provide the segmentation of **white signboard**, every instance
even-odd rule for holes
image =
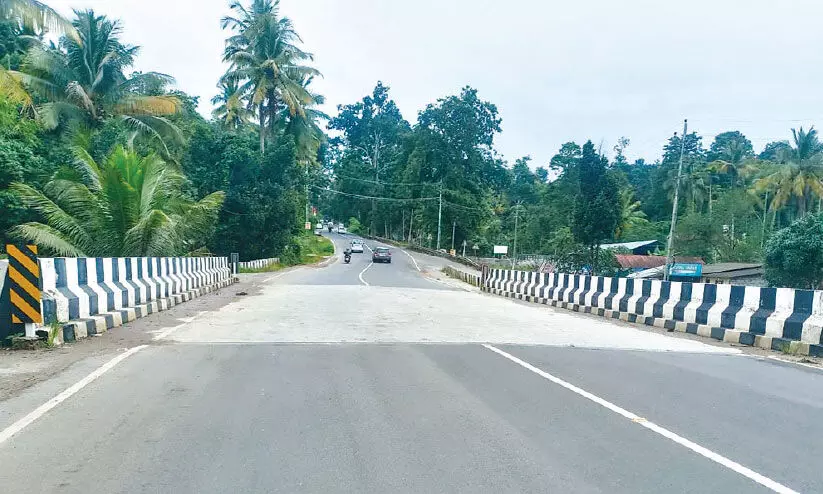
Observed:
[[[495,255],[498,254],[506,255],[508,252],[508,246],[501,246],[495,245],[493,248],[493,252]]]

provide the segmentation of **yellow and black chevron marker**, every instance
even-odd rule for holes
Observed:
[[[37,247],[33,245],[19,246],[7,245],[6,250],[9,259],[8,276],[10,283],[10,295],[12,319],[12,323],[42,323],[41,304],[41,286],[40,271],[37,258]]]

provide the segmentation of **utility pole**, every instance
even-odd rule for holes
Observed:
[[[462,257],[464,257],[465,259],[466,254],[465,250],[466,251],[467,242],[464,238],[462,245]]]
[[[669,273],[673,259],[673,242],[676,226],[680,186],[682,175],[685,146],[685,142],[687,135],[687,119],[684,119],[684,129],[681,138],[681,147],[676,185],[673,202],[673,208],[669,235],[667,241],[667,254],[664,275],[664,280],[668,281],[670,276]]]
[[[451,246],[451,250],[453,251],[455,247],[455,242],[456,224],[456,220],[454,220],[453,223],[452,239]]]
[[[305,177],[306,181],[305,190],[306,199],[305,218],[305,222],[309,224],[309,201],[310,203],[309,194],[309,162],[307,159],[306,164],[306,172]]]
[[[440,184],[439,199],[438,220],[437,235],[436,246],[436,250],[440,250],[441,233],[442,211],[442,180]]]
[[[410,215],[409,227],[408,242],[409,244],[413,244],[412,243],[413,223],[414,209],[412,208]]]
[[[519,211],[522,201],[519,201],[515,206],[515,224],[514,241],[512,257],[512,267],[514,268],[516,262],[517,246],[517,240],[519,217]]]

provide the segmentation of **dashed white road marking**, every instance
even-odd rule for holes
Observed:
[[[693,442],[669,430],[578,387],[540,369],[490,344],[483,344],[484,347],[496,353],[546,379],[619,415],[680,445],[733,471],[775,492],[783,494],[798,494],[796,491],[723,456]]]
[[[127,350],[113,358],[73,385],[43,404],[2,431],[0,431],[0,445],[70,397],[129,357],[147,347],[149,345],[141,345]]]
[[[370,286],[369,283],[364,280],[363,275],[373,264],[373,262],[370,262],[370,264],[360,272],[359,277],[360,281],[366,286]]]

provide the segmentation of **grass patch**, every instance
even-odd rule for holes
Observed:
[[[280,256],[281,262],[260,268],[240,268],[238,273],[266,273],[275,272],[291,266],[313,264],[321,261],[325,258],[334,254],[334,247],[331,241],[324,237],[311,234],[305,234],[297,237],[294,245],[287,246],[287,251],[291,248],[291,252],[285,252]],[[293,255],[295,251],[299,251],[299,255]]]
[[[334,251],[334,247],[331,241],[324,237],[311,234],[306,234],[298,237],[297,242],[300,251],[299,262],[296,264],[304,264],[313,263],[322,260],[322,258],[333,255]]]
[[[285,267],[283,264],[278,263],[274,263],[267,266],[260,268],[247,268],[239,267],[239,273],[243,274],[258,273],[266,273],[279,271]]]

